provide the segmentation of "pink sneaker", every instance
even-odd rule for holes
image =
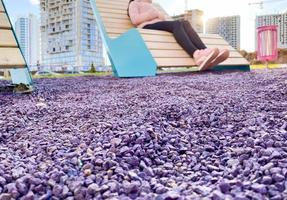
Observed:
[[[227,49],[224,49],[220,50],[220,51],[218,55],[207,67],[207,69],[210,69],[214,67],[228,59],[230,55],[230,51]]]
[[[197,50],[194,54],[193,57],[195,61],[195,64],[198,65],[199,69],[199,71],[203,71],[207,69],[211,62],[218,56],[219,52],[220,51],[216,48],[212,48],[214,49]]]

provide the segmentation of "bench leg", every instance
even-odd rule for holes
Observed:
[[[109,53],[113,67],[114,75],[118,77],[138,77],[155,76],[156,74],[157,65],[141,36],[137,29],[132,29],[115,39],[109,41],[110,50]]]
[[[29,70],[27,69],[29,68],[23,68],[19,69],[11,69],[10,71],[12,82],[13,84],[18,85],[16,84],[21,84],[21,83],[26,85],[30,85],[31,87],[32,83],[33,85],[31,75]]]
[[[4,78],[8,79],[9,77],[9,70],[4,70]]]

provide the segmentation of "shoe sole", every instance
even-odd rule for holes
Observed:
[[[208,65],[207,70],[210,69],[211,69],[219,64],[223,62],[229,58],[229,53],[228,51],[224,51],[220,53],[215,59],[216,60],[214,60]]]
[[[199,71],[203,71],[206,70],[212,60],[213,60],[218,56],[219,52],[215,50],[211,52],[209,56],[205,59],[201,65],[199,65]]]

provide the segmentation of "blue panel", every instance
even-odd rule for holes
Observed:
[[[118,38],[110,41],[110,55],[113,61],[112,62],[119,77],[136,77],[155,76],[156,74],[157,65],[147,47],[140,34],[137,29],[131,29],[122,35]]]
[[[19,69],[11,69],[10,72],[12,80],[12,83],[15,84],[21,84],[32,85],[32,81],[29,70],[27,69],[29,68],[23,68]]]

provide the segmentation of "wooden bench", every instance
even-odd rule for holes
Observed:
[[[0,69],[4,69],[5,70],[10,69],[11,79],[12,77],[12,82],[15,84],[23,83],[28,85],[32,84],[32,81],[28,67],[26,63],[23,55],[21,51],[13,29],[11,24],[7,13],[2,0],[0,0]]]
[[[157,67],[186,67],[195,66],[194,60],[188,55],[176,41],[172,34],[167,32],[163,31],[140,29],[136,29],[143,41],[155,62]],[[110,38],[111,40],[120,38],[121,37],[130,30],[135,29],[127,15],[127,9],[129,0],[90,0],[95,13],[100,30],[104,36],[103,39]],[[249,69],[249,62],[239,54],[239,52],[229,45],[223,38],[218,35],[212,34],[200,34],[201,38],[207,47],[227,48],[231,51],[230,58],[221,64],[221,68],[230,69]],[[163,10],[158,4],[154,4],[160,9]],[[113,59],[113,55],[109,55],[112,60]],[[116,70],[118,66],[114,66],[115,70]],[[108,49],[108,53],[109,54],[109,47]]]

